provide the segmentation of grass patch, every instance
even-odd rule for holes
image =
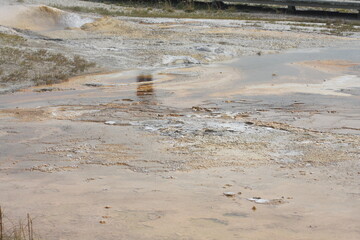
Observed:
[[[348,19],[326,18],[306,18],[297,16],[285,17],[277,17],[275,14],[264,16],[257,14],[249,14],[238,11],[238,7],[234,6],[229,6],[226,8],[214,7],[209,4],[206,8],[203,2],[200,7],[193,2],[181,1],[176,4],[172,1],[168,0],[162,2],[162,5],[157,1],[138,1],[134,2],[129,0],[125,0],[120,2],[115,1],[105,2],[112,7],[99,7],[95,8],[83,7],[73,7],[58,5],[53,5],[53,7],[68,11],[97,14],[102,16],[121,17],[119,16],[136,17],[163,18],[179,18],[232,20],[255,21],[259,21],[271,23],[291,22],[293,23],[284,23],[291,26],[291,31],[304,31],[297,27],[311,27],[324,28],[316,32],[324,34],[339,36],[347,36],[360,31],[360,22],[355,20]],[[318,26],[314,24],[324,24],[324,26]],[[120,6],[123,8],[117,8],[113,6]],[[273,12],[276,10],[268,10]]]
[[[160,1],[138,1],[124,0],[122,1],[106,1],[103,3],[111,4],[110,8],[100,7],[93,8],[87,7],[76,7],[57,5],[51,5],[53,7],[68,11],[87,13],[91,13],[105,16],[120,17],[118,16],[139,17],[166,18],[181,18],[204,19],[219,19],[240,20],[261,21],[278,22],[287,21],[302,22],[317,23],[334,24],[334,26],[340,22],[343,24],[342,29],[351,28],[351,26],[360,26],[359,20],[352,20],[325,18],[307,18],[295,16],[287,17],[277,17],[273,15],[266,16],[257,14],[250,14],[242,12],[239,12],[239,6],[217,7],[209,3],[203,3],[199,4],[192,1],[172,1],[168,0]],[[352,31],[357,31],[357,28],[352,28]],[[124,8],[117,8],[113,6],[120,6]],[[268,7],[269,11],[276,12]]]
[[[348,35],[350,33],[354,32],[358,32],[359,30],[359,29],[355,27],[360,26],[360,24],[349,23],[339,22],[328,22],[327,24],[326,22],[326,26],[329,30],[329,33],[333,35],[344,36]]]
[[[259,20],[259,18],[249,16],[245,16],[237,14],[236,15],[232,15],[222,10],[212,10],[194,11],[191,7],[187,9],[183,10],[178,10],[171,8],[158,9],[148,8],[135,8],[120,10],[110,10],[106,8],[98,7],[94,8],[84,7],[76,7],[57,5],[51,5],[52,7],[68,11],[86,13],[91,13],[105,16],[120,17],[118,16],[139,17],[166,18],[182,18],[205,19],[223,19],[246,20]]]
[[[0,33],[0,45],[11,45],[24,44],[22,43],[27,42],[25,41],[27,40],[20,36],[7,34],[3,33]]]
[[[72,76],[85,72],[88,68],[92,68],[96,65],[87,61],[79,56],[75,56],[72,58],[67,57],[59,53],[53,53],[43,49],[35,51],[29,50],[19,50],[18,48],[10,47],[2,47],[0,50],[0,72],[2,72],[0,79],[0,84],[23,82],[28,82],[32,85],[54,84],[65,80]]]
[[[170,2],[166,4],[160,5],[156,3],[151,4],[151,2],[144,3],[140,1],[130,6],[129,1],[125,1],[112,5],[120,5],[126,7],[121,9],[117,8],[109,8],[99,7],[95,8],[83,7],[73,7],[58,5],[53,5],[53,7],[68,11],[97,14],[103,16],[120,17],[118,16],[139,17],[164,18],[180,18],[203,19],[214,19],[256,21],[265,21],[270,23],[293,22],[289,25],[296,26],[310,27],[312,23],[316,24],[321,23],[326,25],[320,27],[324,28],[320,33],[340,36],[350,35],[351,33],[360,31],[359,27],[360,25],[359,21],[352,20],[325,18],[305,18],[295,16],[290,18],[279,18],[266,16],[266,17],[255,14],[249,14],[238,12],[236,6],[231,6],[226,9],[210,7],[207,8],[203,7],[200,8],[193,3],[190,4],[176,5]],[[291,28],[295,31],[299,31],[299,28]]]
[[[35,50],[29,47],[26,39],[19,36],[0,33],[0,87],[13,91],[21,88],[39,85],[59,83],[65,81],[69,78],[86,72],[95,67],[94,63],[90,62],[79,56],[67,56],[61,53],[56,53],[43,49]]]

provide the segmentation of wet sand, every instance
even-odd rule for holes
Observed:
[[[14,217],[31,212],[36,228],[36,232],[46,239],[100,238],[109,239],[116,237],[127,239],[231,239],[248,238],[265,239],[271,238],[304,239],[335,239],[339,238],[356,239],[359,234],[357,226],[358,217],[356,210],[359,203],[358,199],[359,162],[355,158],[342,161],[332,155],[320,162],[311,162],[308,157],[299,162],[281,161],[262,159],[251,159],[248,155],[242,162],[240,156],[256,145],[234,149],[238,158],[228,165],[230,158],[222,155],[212,159],[209,150],[201,166],[193,167],[193,163],[204,157],[195,152],[176,154],[171,152],[175,139],[134,129],[130,126],[106,125],[102,123],[51,120],[41,121],[9,122],[2,120],[2,142],[1,187],[7,194],[1,194],[2,207]],[[257,204],[246,199],[257,197],[269,200],[277,200],[272,204]],[[346,148],[348,139],[337,139],[342,148]],[[212,161],[223,162],[223,168],[210,165]],[[236,193],[235,197],[227,197],[222,194],[229,191]],[[175,170],[188,163],[187,170]],[[288,159],[297,155],[284,149],[289,154]],[[317,144],[324,145],[316,134]],[[217,145],[219,149],[224,150],[224,146]],[[281,136],[272,134],[275,139]]]
[[[191,173],[178,172],[169,174],[141,174],[127,171],[119,167],[86,167],[81,171],[68,171],[49,174],[32,172],[20,175],[15,179],[8,176],[2,176],[2,183],[8,181],[7,187],[13,188],[2,201],[13,202],[3,206],[7,211],[20,216],[31,210],[38,233],[44,238],[61,239],[86,238],[91,239],[112,239],[116,238],[133,239],[235,239],[243,238],[258,239],[280,238],[293,239],[336,239],[343,238],[356,240],[359,234],[357,226],[358,216],[354,210],[358,205],[358,192],[354,191],[357,186],[354,182],[358,177],[351,174],[352,170],[337,171],[342,165],[325,170],[317,168],[291,169],[283,169],[270,166],[255,168],[223,168],[195,171]],[[246,200],[252,197],[261,197],[267,199],[282,199],[284,203],[277,205],[257,204]],[[231,198],[223,196],[224,191],[242,192]],[[26,199],[31,195],[31,202]],[[255,206],[257,210],[251,210]]]

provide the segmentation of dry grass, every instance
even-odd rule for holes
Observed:
[[[4,73],[0,77],[0,83],[5,83],[23,81],[30,81],[35,85],[50,84],[57,83],[77,74],[82,73],[89,68],[95,65],[78,56],[74,56],[73,58],[69,58],[59,53],[53,53],[43,49],[35,51],[29,50],[22,50],[12,47],[0,47],[0,72]],[[4,74],[6,68],[8,74]]]
[[[177,4],[169,0],[159,1],[138,1],[135,3],[129,0],[104,2],[110,4],[111,8],[99,7],[95,8],[83,7],[72,7],[57,5],[52,6],[54,7],[69,11],[100,14],[98,15],[116,17],[120,16],[141,17],[153,17],[176,18],[207,19],[226,19],[235,20],[258,21],[265,21],[271,23],[278,23],[285,22],[284,24],[291,26],[293,31],[301,31],[301,29],[293,27],[302,25],[304,22],[308,24],[314,23],[315,24],[321,23],[325,24],[319,32],[326,35],[347,36],[360,31],[360,25],[359,21],[349,19],[345,19],[322,17],[309,17],[305,18],[300,16],[290,16],[284,17],[280,15],[273,14],[269,15],[249,14],[239,11],[238,7],[234,6],[230,6],[225,9],[216,7],[209,5],[197,5],[191,0],[187,0],[181,1]],[[117,8],[112,6],[121,6],[121,8]]]
[[[136,8],[132,7],[127,9],[121,10],[109,10],[108,8],[98,7],[93,8],[89,7],[82,7],[76,6],[74,7],[58,5],[51,5],[52,7],[68,11],[87,13],[93,13],[98,14],[104,16],[112,16],[114,17],[119,16],[142,17],[152,17],[175,18],[183,18],[206,19],[244,19],[249,20],[253,18],[249,16],[245,16],[237,14],[229,14],[229,12],[218,10],[208,9],[210,10],[197,10],[191,5],[186,6],[180,10],[171,6],[172,5],[166,5],[162,8],[141,8],[143,7]]]
[[[0,44],[3,45],[14,45],[21,44],[25,42],[27,40],[22,37],[16,35],[12,35],[3,33],[0,33]]]
[[[27,216],[25,220],[21,220],[16,224],[6,218],[0,206],[0,240],[35,240],[34,235],[32,219],[28,213]]]
[[[27,47],[26,40],[21,37],[2,33],[0,37],[0,86],[14,90],[24,87],[38,85],[59,83],[60,82],[65,81],[69,78],[85,72],[89,69],[95,67],[95,64],[90,62],[79,56],[66,56],[60,53],[55,53],[44,49],[34,50]]]
[[[300,16],[289,16],[285,17],[281,15],[277,16],[273,14],[271,15],[248,14],[248,13],[239,11],[239,8],[235,6],[230,6],[224,9],[208,4],[197,5],[192,1],[184,0],[175,5],[172,1],[168,0],[160,1],[140,1],[134,2],[129,0],[125,1],[116,1],[104,2],[114,6],[120,6],[123,8],[109,7],[111,8],[99,7],[94,8],[88,7],[73,7],[58,5],[51,5],[53,7],[68,11],[98,14],[104,16],[111,16],[115,17],[119,16],[140,17],[186,18],[199,19],[219,19],[242,20],[265,21],[275,21],[279,22],[284,21],[326,23],[330,27],[337,28],[332,32],[341,34],[341,30],[344,28],[347,30],[358,31],[358,29],[354,29],[353,26],[360,26],[359,22],[356,20],[321,17],[308,17],[305,19]],[[341,27],[339,30],[338,23],[341,22]],[[272,9],[267,7],[266,9]],[[273,12],[277,12],[274,9]]]

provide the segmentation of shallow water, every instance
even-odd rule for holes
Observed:
[[[358,133],[360,118],[360,56],[354,48],[339,48],[337,49],[318,49],[288,52],[280,54],[246,57],[240,58],[227,64],[199,67],[189,67],[181,69],[162,69],[146,70],[145,74],[152,74],[151,82],[138,82],[142,72],[138,70],[91,75],[75,78],[66,83],[56,84],[50,87],[60,88],[60,91],[18,93],[0,96],[0,107],[10,108],[26,106],[30,107],[71,104],[98,104],[126,99],[152,105],[157,105],[188,109],[194,106],[199,106],[216,109],[219,114],[225,114],[232,116],[242,113],[268,121],[277,121],[289,123],[299,127],[345,132]]]
[[[343,60],[353,62],[360,64],[360,58],[359,49],[357,48],[325,48],[323,49],[313,49],[288,51],[284,53],[267,55],[243,57],[233,61],[230,65],[239,69],[244,73],[242,81],[238,83],[237,87],[254,84],[274,82],[275,78],[282,76],[290,76],[287,80],[285,79],[282,81],[291,82],[292,77],[296,77],[297,82],[304,82],[306,83],[317,82],[321,79],[328,77],[330,73],[319,72],[313,69],[305,69],[297,67],[293,65],[295,63],[309,61],[316,61],[327,60],[338,61]],[[358,65],[355,70],[360,76],[360,65]],[[272,75],[276,73],[276,77]]]

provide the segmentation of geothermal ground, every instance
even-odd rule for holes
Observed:
[[[359,239],[360,205],[360,48],[359,21],[355,19],[308,18],[281,14],[259,13],[245,14],[229,13],[232,20],[209,19],[185,18],[132,17],[137,13],[162,14],[160,9],[140,9],[88,1],[27,0],[22,2],[0,0],[0,205],[5,213],[4,224],[7,235],[28,212],[33,220],[35,239],[298,239]]]

